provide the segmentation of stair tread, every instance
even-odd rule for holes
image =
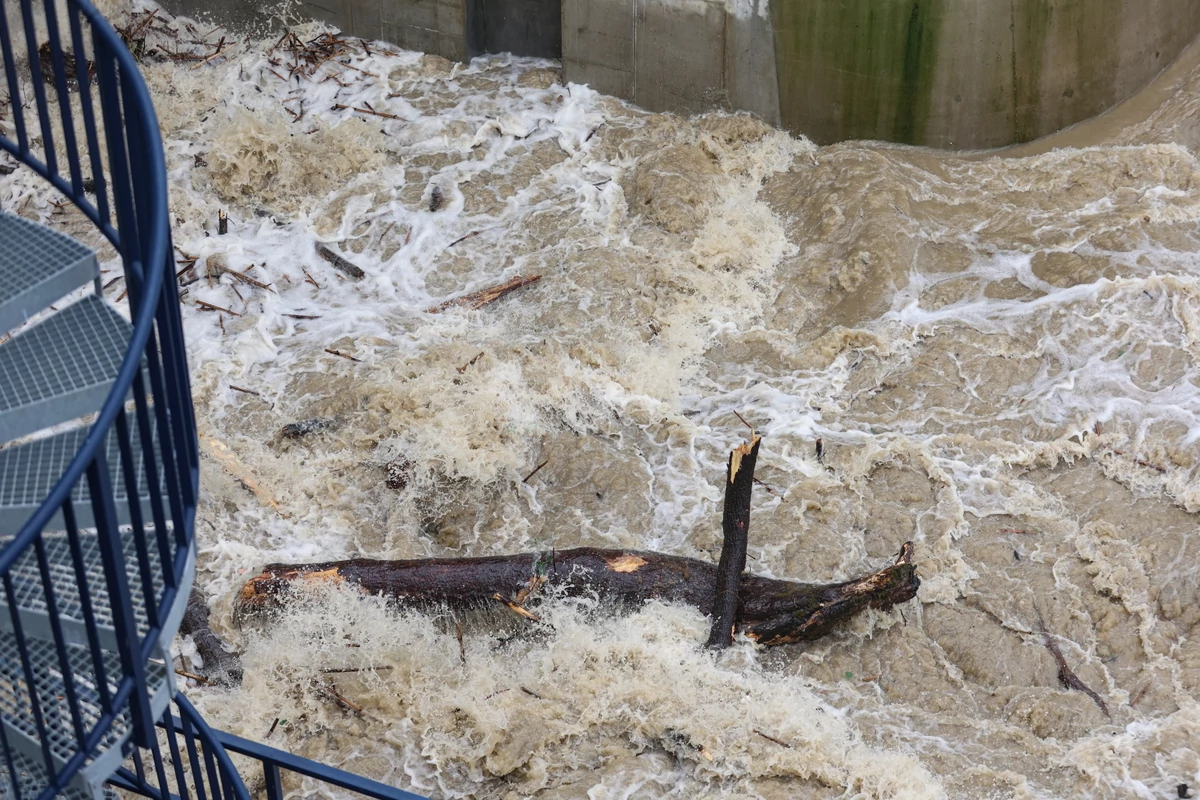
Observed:
[[[0,250],[0,333],[11,330],[33,315],[74,289],[94,279],[99,273],[94,253],[83,245],[67,236],[42,225],[10,214],[0,213],[0,241],[5,244]]]
[[[90,431],[90,427],[80,427],[20,445],[0,449],[0,536],[14,535],[48,495],[76,454]],[[105,443],[105,452],[112,483],[112,493],[119,511],[128,508],[129,496],[120,469],[120,452],[117,437],[111,432]],[[90,527],[93,523],[91,516],[91,499],[88,480],[79,481],[70,495],[79,527]],[[147,476],[141,458],[137,458],[136,493],[144,502],[149,497]],[[131,419],[131,439],[134,452],[140,455],[141,447],[137,427]],[[117,522],[129,522],[119,516]],[[152,450],[159,453],[156,442]]]
[[[47,565],[53,584],[56,608],[64,621],[85,622],[76,571],[68,537],[64,534],[43,534]],[[80,550],[95,621],[101,627],[112,629],[113,620],[98,537],[95,533],[80,533],[79,538]],[[48,607],[38,564],[32,547],[14,563],[9,572],[18,609],[47,613]],[[142,636],[148,629],[141,576],[138,570],[137,548],[132,531],[124,531],[121,536],[128,580],[134,605],[135,622]],[[148,530],[146,548],[155,599],[161,602],[163,591],[161,553],[153,531]],[[175,546],[173,534],[168,534],[168,552],[173,557]],[[6,598],[0,595],[0,609],[7,609]],[[0,631],[6,621],[0,620]]]
[[[98,410],[109,391],[128,347],[132,326],[98,296],[90,295],[52,315],[0,347],[0,414],[0,443]]]
[[[31,693],[16,638],[12,633],[0,632],[0,722],[4,735],[0,742],[0,755],[12,756],[21,770],[22,787],[36,788],[32,796],[46,786],[44,756],[38,738],[31,697],[36,695],[47,734],[47,743],[56,770],[78,752],[74,720],[67,698],[65,679],[57,651],[52,641],[26,636],[26,644],[35,685]],[[121,710],[91,758],[72,782],[72,789],[79,797],[95,796],[93,790],[109,777],[123,759],[122,746],[132,730],[129,712],[127,706]],[[87,648],[66,644],[65,648],[81,724],[86,735],[91,732],[104,714],[95,662]],[[154,716],[162,713],[175,691],[166,652],[161,658],[147,663],[145,672]],[[102,652],[104,680],[111,698],[122,673],[120,659],[115,653]],[[8,753],[3,753],[3,741],[8,743]],[[9,778],[6,769],[2,777]]]

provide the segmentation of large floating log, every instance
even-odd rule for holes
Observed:
[[[717,594],[718,566],[694,559],[643,551],[585,548],[467,559],[426,559],[383,561],[364,559],[296,565],[272,564],[242,587],[235,612],[238,621],[268,615],[287,606],[294,591],[330,583],[351,586],[370,594],[384,595],[407,605],[469,609],[498,605],[498,601],[521,608],[531,586],[575,596],[595,593],[605,602],[635,607],[649,600],[686,603],[710,614]],[[761,644],[772,645],[817,639],[827,634],[835,625],[869,607],[885,609],[914,598],[919,586],[911,542],[903,545],[895,564],[856,580],[830,584],[809,584],[742,574],[738,592],[736,629]]]

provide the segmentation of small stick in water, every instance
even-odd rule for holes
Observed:
[[[457,367],[456,370],[459,374],[464,374],[469,367],[474,365],[485,353],[482,351],[461,367]]]
[[[1057,644],[1051,637],[1043,621],[1039,616],[1039,627],[1043,637],[1045,645],[1053,657],[1059,669],[1059,679],[1068,688],[1084,692],[1092,699],[1106,716],[1112,717],[1104,701],[1099,695],[1080,680],[1067,664],[1065,658]]]
[[[230,384],[229,388],[239,392],[261,397],[261,393],[256,391]]]
[[[316,249],[318,254],[336,269],[356,280],[362,279],[366,273],[360,268],[332,250],[323,243],[316,243]]]
[[[819,437],[816,441],[815,446],[816,458],[819,463],[823,464],[824,447],[823,446],[823,438]]]
[[[506,283],[446,301],[436,306],[427,309],[427,313],[436,314],[455,306],[462,306],[473,310],[477,310],[506,296],[516,290],[535,283],[541,279],[541,275],[525,277],[518,275]]]
[[[329,348],[325,348],[325,352],[337,356],[360,364],[362,360],[353,356]]]
[[[226,235],[228,232],[228,215],[222,210],[218,210],[218,235]]]
[[[757,729],[753,729],[754,733],[785,748],[792,749],[792,745],[779,739],[769,735]]]
[[[528,484],[529,480],[535,476],[542,468],[548,464],[548,459],[539,464],[523,479],[522,483]]]
[[[239,317],[243,315],[225,308],[200,300],[196,300],[197,305],[201,307],[202,310],[210,311],[214,311],[226,313],[232,316]]]
[[[432,187],[430,196],[429,207],[430,212],[436,212],[442,207],[444,200],[442,189],[436,185]]]

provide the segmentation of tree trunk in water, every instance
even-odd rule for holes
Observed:
[[[717,596],[718,566],[694,559],[644,551],[580,548],[568,550],[466,559],[427,559],[384,561],[362,559],[299,565],[271,564],[242,588],[234,613],[240,622],[285,607],[290,593],[299,588],[329,583],[350,585],[370,594],[383,594],[406,604],[469,609],[502,603],[520,608],[531,591],[554,589],[573,597],[594,592],[607,602],[633,607],[651,599],[685,603],[711,614]],[[831,584],[808,584],[742,574],[737,594],[735,628],[761,644],[773,645],[818,639],[839,623],[868,607],[886,609],[913,598],[919,586],[911,542],[904,544],[895,563],[877,572],[855,580]]]

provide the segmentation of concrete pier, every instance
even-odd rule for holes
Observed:
[[[564,77],[652,109],[689,113],[715,108],[746,110],[823,143],[859,137],[958,149],[993,147],[1028,141],[1100,113],[1136,92],[1169,64],[1200,31],[1200,0],[708,0],[303,0],[300,10],[349,32],[462,61],[487,51],[562,58]],[[168,10],[207,16],[226,24],[264,22],[259,5],[249,0],[166,0]]]

